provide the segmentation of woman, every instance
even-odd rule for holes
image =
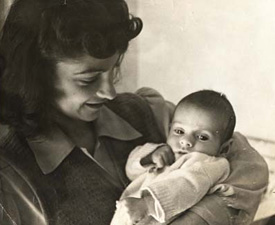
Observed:
[[[166,102],[155,92],[149,89],[141,89],[138,94],[126,94],[116,95],[114,85],[121,60],[130,40],[138,35],[142,27],[141,19],[129,16],[127,5],[123,0],[17,0],[11,9],[4,26],[0,47],[1,62],[0,93],[0,121],[9,127],[1,127],[0,172],[1,184],[0,201],[3,214],[0,220],[1,224],[25,224],[29,225],[52,224],[68,225],[73,224],[85,225],[89,224],[106,225],[110,223],[115,207],[115,203],[128,182],[124,172],[124,167],[128,154],[135,146],[149,142],[163,142],[171,114]],[[236,153],[232,160],[231,164],[241,160],[246,167],[255,169],[244,172],[242,167],[236,167],[228,181],[229,187],[242,195],[239,207],[232,209],[226,199],[213,195],[207,197],[174,223],[199,225],[206,224],[232,224],[232,220],[245,220],[244,224],[248,223],[255,212],[261,194],[266,185],[267,175],[266,165],[259,155],[253,151],[240,134],[236,140],[236,149],[245,147],[248,151],[241,154]],[[239,172],[248,177],[244,182],[236,176]],[[248,206],[244,206],[250,197],[254,197]]]

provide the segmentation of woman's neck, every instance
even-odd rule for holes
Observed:
[[[78,147],[83,147],[87,149],[88,151],[93,152],[96,144],[96,133],[94,127],[94,123],[92,122],[88,122],[69,118],[65,116],[59,116],[57,121],[56,122],[59,127]]]

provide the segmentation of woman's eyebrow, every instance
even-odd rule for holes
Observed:
[[[84,71],[74,72],[74,75],[80,75],[88,73],[92,73],[105,72],[101,69],[90,68],[83,70]]]

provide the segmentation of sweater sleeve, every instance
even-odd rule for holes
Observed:
[[[166,174],[163,174],[156,178],[151,184],[143,189],[150,193],[155,201],[155,213],[151,215],[161,223],[169,221],[175,216],[183,212],[193,206],[202,199],[213,185],[227,178],[229,174],[229,162],[224,158],[218,158],[206,156],[205,154],[199,153],[194,154],[190,152],[191,157],[186,160],[183,165],[187,164],[189,167],[183,166]]]

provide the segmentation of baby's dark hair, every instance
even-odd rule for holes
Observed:
[[[123,0],[16,0],[11,8],[3,28],[0,44],[0,122],[12,126],[18,131],[22,132],[25,136],[33,136],[51,127],[50,122],[52,118],[50,110],[54,101],[54,97],[55,66],[58,61],[68,58],[76,58],[85,54],[89,55],[96,58],[104,59],[110,57],[116,53],[122,56],[127,49],[129,41],[138,35],[142,28],[142,23],[141,19],[130,15],[128,9],[126,2]]]
[[[222,137],[221,143],[223,143],[227,141],[232,137],[235,127],[236,122],[236,118],[234,110],[231,104],[227,98],[223,93],[221,93],[211,90],[200,90],[202,91],[195,92],[188,95],[182,99],[180,101],[177,106],[184,104],[190,104],[208,111],[213,112],[222,116],[217,118],[218,119],[222,118],[224,121],[224,131]]]

